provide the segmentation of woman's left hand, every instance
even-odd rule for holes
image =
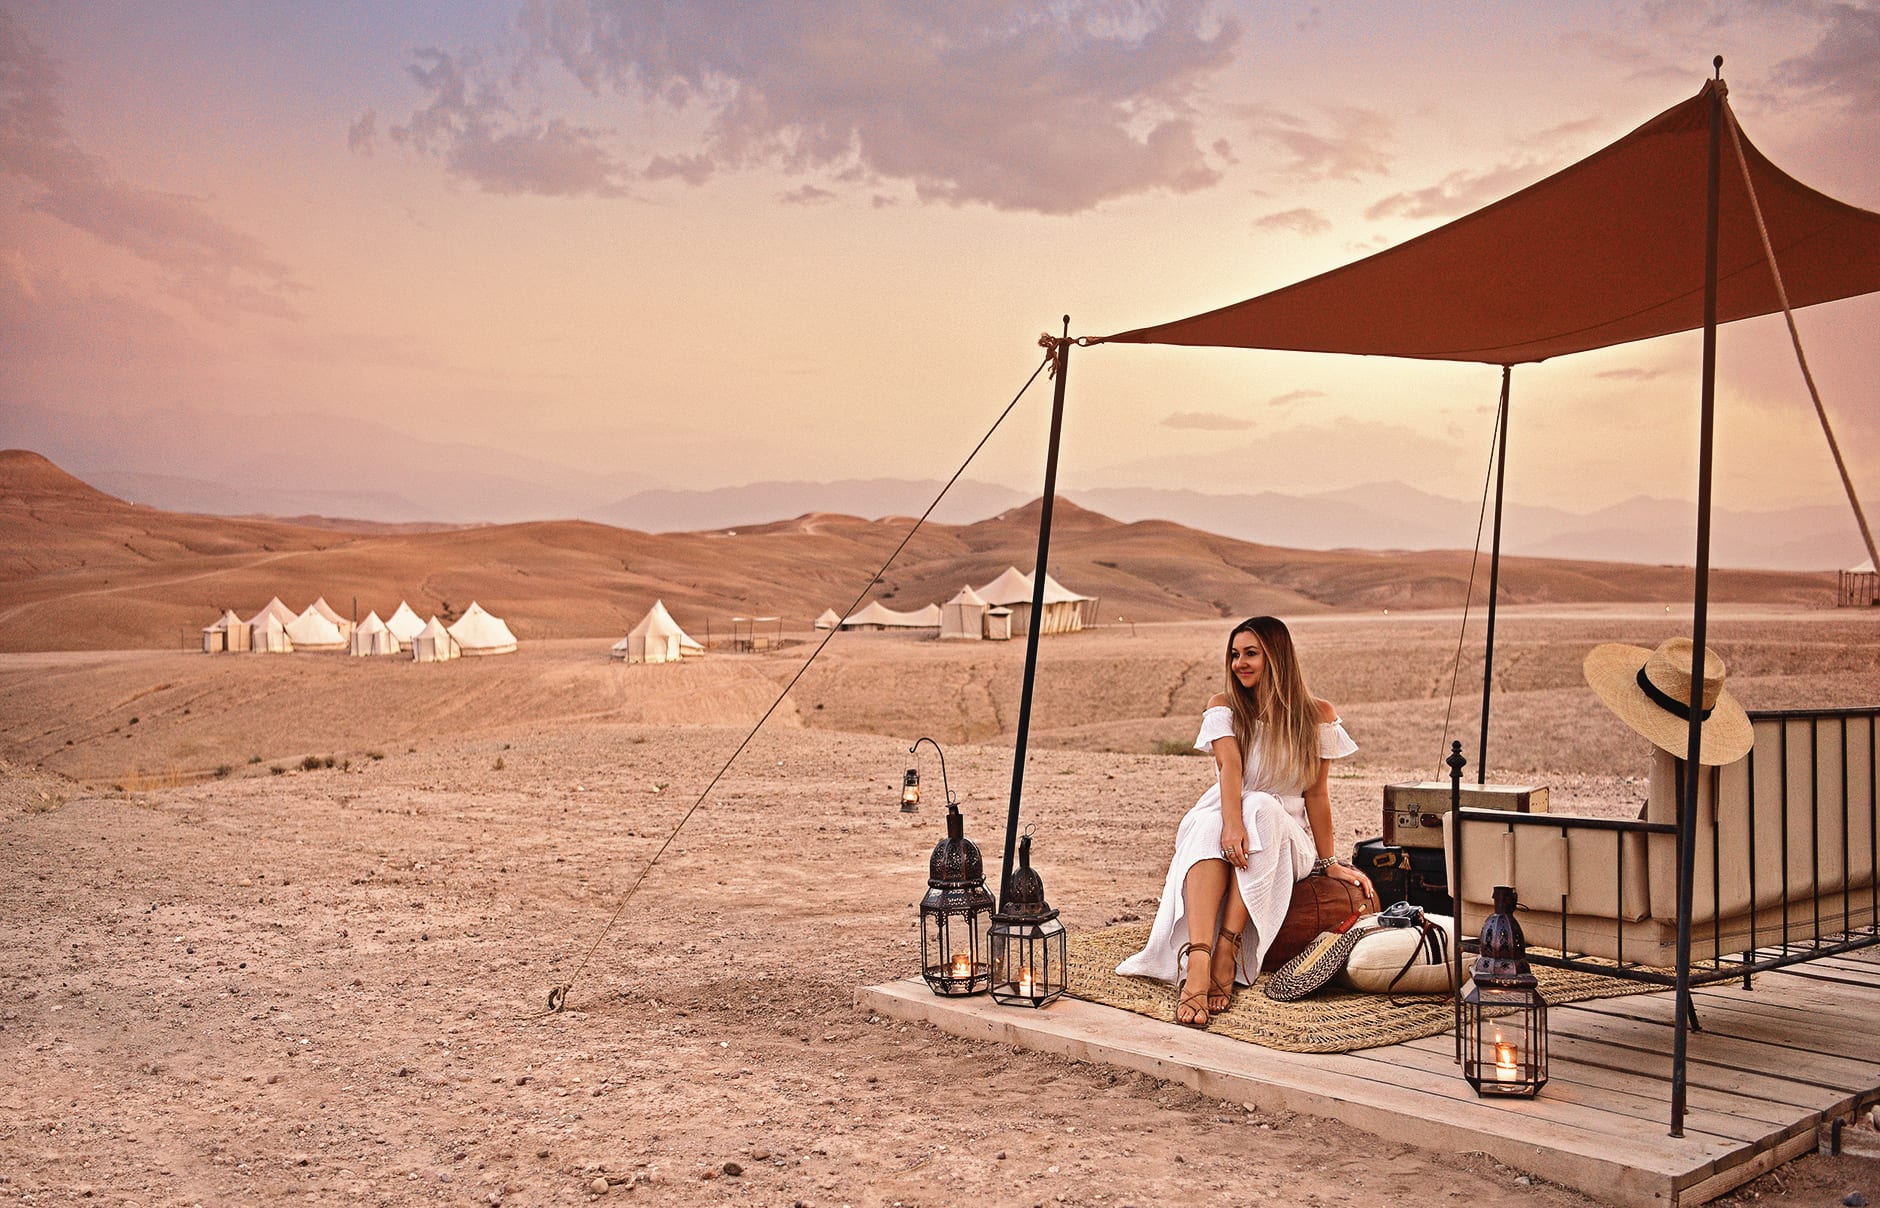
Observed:
[[[1362,872],[1348,865],[1334,863],[1327,867],[1325,875],[1353,885],[1359,889],[1365,901],[1381,905],[1377,898],[1375,889],[1369,877]]]

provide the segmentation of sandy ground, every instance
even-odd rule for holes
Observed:
[[[936,807],[902,816],[894,802],[908,742],[929,731],[946,742],[948,777],[995,874],[1010,772],[1009,722],[1022,650],[839,638],[692,816],[630,900],[628,889],[797,666],[803,651],[656,669],[607,663],[600,642],[537,644],[516,657],[424,668],[327,656],[0,655],[0,1058],[0,1202],[133,1204],[327,1202],[884,1204],[1585,1203],[1481,1156],[1427,1151],[1328,1121],[1257,1113],[1143,1076],[956,1039],[858,1012],[855,989],[913,971],[926,856],[942,832]],[[1152,913],[1172,824],[1209,780],[1207,761],[1155,752],[1192,734],[1199,703],[1218,681],[1219,624],[1111,631],[1048,642],[1024,805],[1050,898],[1079,929]],[[1675,631],[1666,617],[1612,610],[1504,617],[1492,750],[1579,806],[1636,806],[1637,742],[1606,726],[1575,676],[1588,639],[1652,642]],[[1441,745],[1455,618],[1320,618],[1297,627],[1315,677],[1366,747],[1332,782],[1340,836],[1376,833],[1383,783],[1420,777],[1424,751]],[[1870,701],[1880,680],[1880,626],[1869,616],[1742,614],[1721,619],[1718,636],[1749,706]],[[1831,1204],[1853,1189],[1880,1200],[1880,1162],[1806,1157],[1738,1192],[1738,1202]],[[568,1011],[544,1013],[548,988],[572,977]]]

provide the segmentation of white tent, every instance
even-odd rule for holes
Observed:
[[[425,629],[425,624],[404,600],[384,623],[402,645],[408,645]]]
[[[248,649],[249,627],[231,610],[226,610],[222,617],[215,623],[203,629],[203,650],[207,653],[244,651]]]
[[[871,601],[856,613],[841,620],[839,625],[844,629],[911,629],[924,628],[939,629],[942,623],[941,610],[938,605],[929,605],[913,612],[899,612],[888,608],[877,601]]]
[[[410,644],[413,660],[420,662],[444,661],[459,658],[461,654],[457,641],[436,617],[432,616]]]
[[[990,605],[1011,609],[1011,633],[1016,636],[1030,632],[1033,579],[1011,566],[1006,571],[991,582],[977,589],[977,593]],[[1070,592],[1047,573],[1045,577],[1044,616],[1040,629],[1042,634],[1080,631],[1093,616],[1096,599]]]
[[[816,618],[813,626],[818,630],[827,630],[836,628],[840,625],[841,619],[833,609],[825,609],[823,613]]]
[[[286,627],[275,613],[264,610],[248,626],[250,637],[250,651],[264,653],[290,653],[295,649],[286,632]]]
[[[278,597],[273,597],[263,609],[248,619],[247,623],[251,628],[256,625],[267,615],[273,615],[283,628],[297,618],[296,614],[285,606]]]
[[[345,649],[346,641],[338,627],[318,612],[311,604],[305,611],[285,626],[285,632],[296,651],[335,651]]]
[[[348,640],[352,632],[354,623],[329,606],[322,596],[315,601],[311,607],[317,613],[335,626],[339,631],[343,640]]]
[[[703,654],[703,648],[684,631],[672,617],[661,601],[657,599],[649,611],[627,636],[613,646],[612,653],[630,663],[661,663],[677,661],[686,654]]]
[[[349,638],[349,653],[354,656],[396,655],[401,652],[401,645],[397,638],[373,610],[353,631]]]
[[[990,605],[969,586],[965,586],[958,594],[941,606],[941,623],[939,637],[943,639],[979,640],[984,637],[986,614]]]
[[[455,624],[449,626],[449,633],[456,641],[463,656],[468,657],[514,653],[517,647],[516,638],[503,621],[484,610],[474,600]]]

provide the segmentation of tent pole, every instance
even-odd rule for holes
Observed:
[[[1505,461],[1511,393],[1511,365],[1503,364],[1502,369],[1502,388],[1500,401],[1494,515],[1486,631],[1482,703],[1477,768],[1478,784],[1486,784],[1487,750],[1489,729],[1499,570],[1501,547]]]
[[[1008,897],[1014,861],[1039,643],[1044,620],[1044,590],[1047,571],[1070,342],[1068,335],[1069,315],[1063,317],[1064,334],[1054,348],[1054,395],[1035,563],[1030,622],[1028,626],[1026,656],[1016,737],[998,903],[1002,910]]]
[[[1724,86],[1719,78],[1712,90],[1707,202],[1705,295],[1701,382],[1697,540],[1693,611],[1691,697],[1688,703],[1688,738],[1680,806],[1676,1013],[1672,1074],[1670,1136],[1682,1138],[1686,1099],[1687,1034],[1692,1007],[1690,972],[1696,806],[1702,767],[1700,763],[1703,679],[1707,637],[1707,598],[1710,546],[1711,500],[1717,333],[1718,245],[1720,218],[1720,168]]]

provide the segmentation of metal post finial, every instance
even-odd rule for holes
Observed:
[[[1721,69],[1724,61],[1723,56],[1719,54],[1713,58],[1713,67],[1715,71],[1717,79],[1721,80]]]

